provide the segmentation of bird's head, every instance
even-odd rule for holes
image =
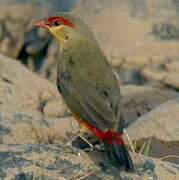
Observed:
[[[59,41],[61,46],[63,47],[65,43],[66,42],[72,39],[78,38],[80,36],[87,36],[87,33],[89,30],[85,24],[77,17],[68,13],[60,12],[46,18],[40,20],[35,23],[35,26],[47,29],[51,32],[51,34],[55,36]]]

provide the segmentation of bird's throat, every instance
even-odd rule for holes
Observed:
[[[63,30],[59,30],[49,29],[53,35],[57,38],[58,42],[59,42],[60,50],[63,51],[65,45],[68,40],[68,33]]]

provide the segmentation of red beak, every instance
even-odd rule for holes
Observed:
[[[47,19],[42,19],[38,21],[35,23],[36,28],[37,27],[46,28],[47,29],[49,24],[48,23]]]

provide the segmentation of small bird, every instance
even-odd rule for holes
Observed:
[[[56,37],[59,43],[60,47],[59,47],[61,54],[58,61],[57,82],[58,89],[65,101],[67,105],[82,128],[86,128],[91,132],[99,139],[103,142],[109,162],[113,166],[119,169],[130,171],[134,171],[134,166],[124,142],[122,136],[124,125],[124,120],[122,117],[121,97],[119,85],[115,75],[103,52],[100,48],[91,31],[85,23],[78,17],[69,13],[59,12],[53,15],[36,22],[36,26],[48,29],[52,35]]]

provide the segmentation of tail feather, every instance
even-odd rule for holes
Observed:
[[[122,170],[131,171],[131,172],[134,171],[134,166],[131,158],[125,145],[126,144],[120,145],[122,144],[109,144],[105,142],[104,143],[104,144],[106,151],[107,156],[110,163],[111,164],[117,168]]]

